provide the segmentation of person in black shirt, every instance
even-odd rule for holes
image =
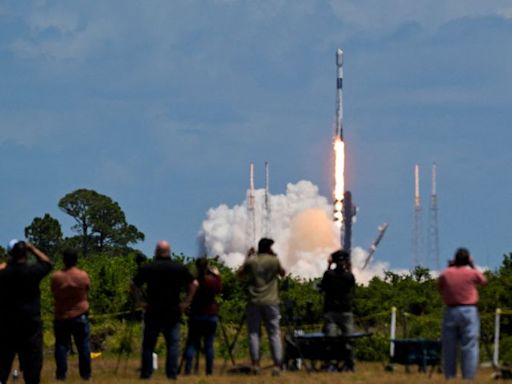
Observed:
[[[166,368],[166,376],[171,379],[176,379],[178,372],[179,344],[180,340],[180,323],[181,315],[190,305],[198,285],[197,281],[185,266],[171,260],[171,247],[167,241],[160,241],[157,245],[153,262],[141,266],[133,280],[133,284],[137,292],[142,285],[146,285],[146,299],[144,319],[144,329],[142,351],[142,364],[140,377],[144,379],[150,378],[153,370],[152,357],[159,334],[163,333],[167,347]],[[180,294],[185,289],[187,293],[185,299],[180,302]]]
[[[329,268],[324,274],[319,287],[324,294],[324,332],[326,336],[333,337],[341,335],[345,336],[353,333],[353,315],[352,310],[355,287],[355,278],[351,271],[350,255],[346,251],[340,250],[330,255],[329,262]],[[343,370],[354,371],[354,364],[353,349],[351,343],[346,343],[346,353]],[[334,269],[331,268],[334,263]]]
[[[6,383],[10,373],[15,356],[18,355],[25,382],[29,384],[39,384],[43,360],[43,349],[42,324],[40,310],[40,282],[52,270],[52,264],[50,260],[44,253],[28,242],[12,240],[9,244],[7,249],[10,257],[5,267],[0,270],[0,383]],[[37,263],[31,265],[27,261],[29,252],[35,256]]]

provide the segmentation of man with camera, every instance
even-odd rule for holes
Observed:
[[[260,329],[262,320],[267,330],[272,355],[274,363],[273,375],[279,375],[282,359],[282,344],[280,331],[279,290],[279,277],[285,276],[285,272],[272,248],[274,241],[264,237],[259,241],[257,255],[249,253],[247,258],[238,273],[240,277],[247,279],[248,283],[248,303],[246,311],[249,337],[249,346],[252,363],[253,373],[259,372],[260,354]]]
[[[319,286],[320,290],[324,293],[324,332],[328,337],[345,336],[353,334],[353,315],[352,310],[355,287],[355,279],[352,273],[350,257],[349,253],[343,250],[338,250],[330,255],[328,262],[328,269],[324,274]],[[347,342],[345,346],[346,352],[344,359],[344,363],[341,369],[345,371],[354,371],[354,362],[353,349],[351,343]]]
[[[0,383],[6,383],[10,373],[15,356],[18,355],[25,382],[29,384],[39,384],[43,360],[43,341],[40,298],[40,281],[51,272],[52,266],[50,259],[41,251],[31,244],[23,241],[11,240],[7,248],[9,259],[5,267],[0,272]],[[28,263],[29,253],[33,254],[36,260],[36,264]]]
[[[457,348],[460,344],[462,373],[463,378],[471,380],[475,376],[479,360],[479,344],[480,324],[478,310],[476,305],[478,301],[478,294],[477,285],[487,285],[487,280],[483,274],[475,268],[472,257],[467,249],[461,247],[456,251],[454,260],[450,262],[449,267],[442,272],[438,281],[438,286],[445,306],[442,327],[442,340],[443,372],[447,379],[455,378],[456,371]]]

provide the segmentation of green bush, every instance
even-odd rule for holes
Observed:
[[[355,352],[357,360],[364,361],[387,361],[389,354],[390,342],[388,336],[376,334],[369,337],[363,338],[356,340],[355,345]]]

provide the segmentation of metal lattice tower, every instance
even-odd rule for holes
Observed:
[[[422,230],[422,211],[421,207],[420,186],[420,182],[419,165],[415,165],[414,171],[415,181],[414,209],[414,221],[412,245],[413,249],[413,267],[417,266],[422,265],[422,236],[421,238]]]
[[[439,238],[438,215],[437,187],[437,166],[435,162],[432,165],[432,187],[429,216],[428,246],[429,248],[429,257],[430,261],[434,263],[435,268],[439,271],[440,265],[440,251]]]
[[[266,237],[271,237],[272,228],[271,227],[272,212],[271,208],[270,191],[270,174],[269,163],[267,160],[265,163],[265,193],[264,206],[265,210],[264,217],[264,233]]]
[[[251,161],[250,166],[250,187],[248,192],[247,205],[247,234],[246,238],[248,243],[248,248],[255,246],[256,242],[256,223],[255,200],[255,196],[254,173],[254,165]]]

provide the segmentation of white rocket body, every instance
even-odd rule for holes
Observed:
[[[337,75],[337,86],[336,109],[336,121],[335,136],[343,139],[343,95],[342,91],[343,83],[343,52],[341,49],[337,49],[336,55]]]

